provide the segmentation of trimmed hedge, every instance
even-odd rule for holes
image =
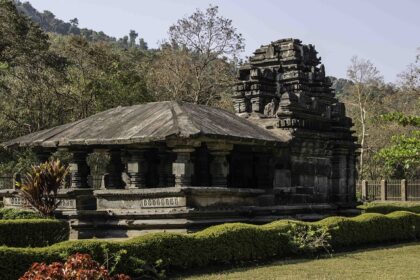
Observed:
[[[371,202],[358,206],[359,210],[360,209],[365,213],[377,213],[386,214],[391,213],[397,211],[407,211],[415,213],[420,213],[420,203],[412,202]]]
[[[156,233],[137,237],[127,241],[118,242],[94,240],[69,241],[42,248],[16,248],[0,247],[0,275],[6,275],[11,279],[15,279],[22,275],[30,266],[34,262],[50,262],[64,259],[69,255],[76,252],[89,253],[93,258],[101,263],[104,261],[105,250],[110,256],[121,250],[126,250],[126,254],[122,256],[116,271],[130,275],[135,275],[133,257],[152,263],[160,259],[166,264],[169,270],[183,270],[217,264],[233,264],[243,262],[285,257],[292,255],[292,247],[289,241],[288,232],[292,223],[299,223],[328,228],[332,238],[331,243],[334,249],[343,248],[366,244],[411,240],[420,236],[420,215],[407,212],[395,212],[389,215],[375,214],[364,214],[353,218],[339,217],[331,217],[318,222],[310,223],[283,220],[260,226],[236,223],[215,226],[193,234]]]
[[[11,208],[1,208],[0,211],[0,219],[12,220],[17,219],[39,219],[43,217],[40,214],[30,210],[26,210]]]
[[[18,219],[14,220],[0,220],[0,245],[19,247],[41,247],[68,240],[69,236],[69,226],[67,222],[51,219]]]

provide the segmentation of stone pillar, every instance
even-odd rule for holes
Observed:
[[[385,180],[381,180],[380,185],[380,191],[381,201],[386,201],[387,199],[387,181]]]
[[[402,179],[401,182],[401,200],[403,201],[407,201],[407,183],[406,179]]]
[[[106,188],[115,189],[124,188],[124,183],[122,179],[122,173],[124,169],[124,166],[121,159],[121,151],[118,149],[111,149],[109,152],[110,157],[110,161],[108,166],[107,169],[107,173]]]
[[[74,150],[69,152],[73,153],[72,154],[72,158],[71,161],[69,165],[69,169],[71,176],[71,188],[89,188],[88,179],[88,177],[90,173],[90,168],[88,165],[86,160],[88,155],[88,152],[84,150]]]
[[[368,182],[366,180],[362,180],[361,185],[362,198],[363,200],[367,200],[368,198]]]
[[[216,143],[209,143],[207,144],[209,152],[212,157],[210,164],[211,186],[223,187],[227,187],[228,178],[227,178],[229,171],[229,163],[227,159],[227,156],[233,148],[233,145]]]
[[[127,171],[130,176],[130,183],[129,188],[142,188],[146,187],[146,177],[148,165],[145,156],[146,149],[138,149],[134,150],[129,150],[129,157],[127,165]]]
[[[194,168],[193,164],[191,160],[191,153],[195,151],[193,147],[187,147],[177,148],[177,147],[172,150],[176,153],[177,157],[175,161],[172,165],[172,172],[175,177],[175,187],[186,186],[191,186],[191,178],[194,172]]]
[[[226,157],[229,153],[228,151],[210,151],[210,155],[211,154],[213,158],[210,164],[210,170],[212,186],[225,187],[227,187],[227,177],[229,170],[229,164]]]

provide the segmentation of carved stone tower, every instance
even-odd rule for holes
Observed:
[[[303,45],[299,39],[282,39],[263,46],[256,50],[247,63],[240,68],[236,88],[236,92],[233,97],[236,113],[254,122],[278,135],[286,135],[290,140],[288,159],[279,159],[280,164],[276,170],[278,186],[277,190],[285,195],[289,194],[298,199],[346,203],[354,201],[355,183],[355,152],[357,148],[351,129],[352,123],[350,118],[346,117],[344,104],[336,100],[334,90],[331,89],[331,81],[325,75],[325,68],[313,45]]]

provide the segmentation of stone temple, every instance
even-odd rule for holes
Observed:
[[[127,107],[117,107],[75,122],[37,132],[3,143],[6,148],[31,147],[44,162],[55,150],[65,150],[71,153],[69,186],[60,190],[59,216],[70,221],[73,238],[106,237],[125,237],[156,230],[183,231],[197,230],[210,225],[228,222],[263,223],[282,218],[317,219],[334,214],[344,214],[355,205],[355,161],[357,146],[351,130],[352,122],[345,114],[345,107],[336,98],[314,46],[306,45],[295,39],[283,39],[257,49],[247,63],[240,68],[233,98],[236,114],[218,108],[173,101],[149,103]],[[94,151],[107,151],[110,161],[99,188],[93,186],[87,156]],[[6,207],[18,207],[23,204],[15,189],[1,191]]]

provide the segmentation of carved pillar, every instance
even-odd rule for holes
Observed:
[[[88,177],[90,173],[90,168],[87,163],[86,158],[87,160],[88,152],[85,150],[72,150],[74,151],[69,151],[73,154],[72,155],[71,161],[69,165],[69,169],[71,176],[71,188],[89,188],[88,179]]]
[[[210,170],[212,186],[227,187],[227,177],[229,170],[229,164],[226,157],[229,153],[228,151],[210,151],[210,155],[211,154],[213,158],[210,165]]]
[[[227,155],[229,154],[233,147],[232,145],[223,144],[219,144],[215,143],[216,144],[209,143],[208,146],[209,152],[212,157],[210,165],[210,171],[212,186],[227,187],[227,182],[228,182],[227,178],[229,171],[229,163],[227,159]]]
[[[111,149],[109,152],[110,157],[110,161],[108,166],[107,168],[106,185],[105,183],[106,188],[124,188],[124,183],[122,179],[122,173],[124,169],[124,166],[121,159],[121,151],[118,149]]]
[[[191,153],[194,152],[194,148],[190,147],[184,147],[182,148],[175,148],[172,150],[176,153],[177,157],[175,161],[172,165],[172,172],[175,177],[175,187],[186,186],[191,186],[191,178],[194,172],[194,168],[193,164],[191,160]]]
[[[142,188],[146,187],[146,177],[148,165],[145,156],[146,149],[138,149],[134,150],[129,150],[129,157],[127,165],[127,171],[130,176],[130,183],[129,188]]]

